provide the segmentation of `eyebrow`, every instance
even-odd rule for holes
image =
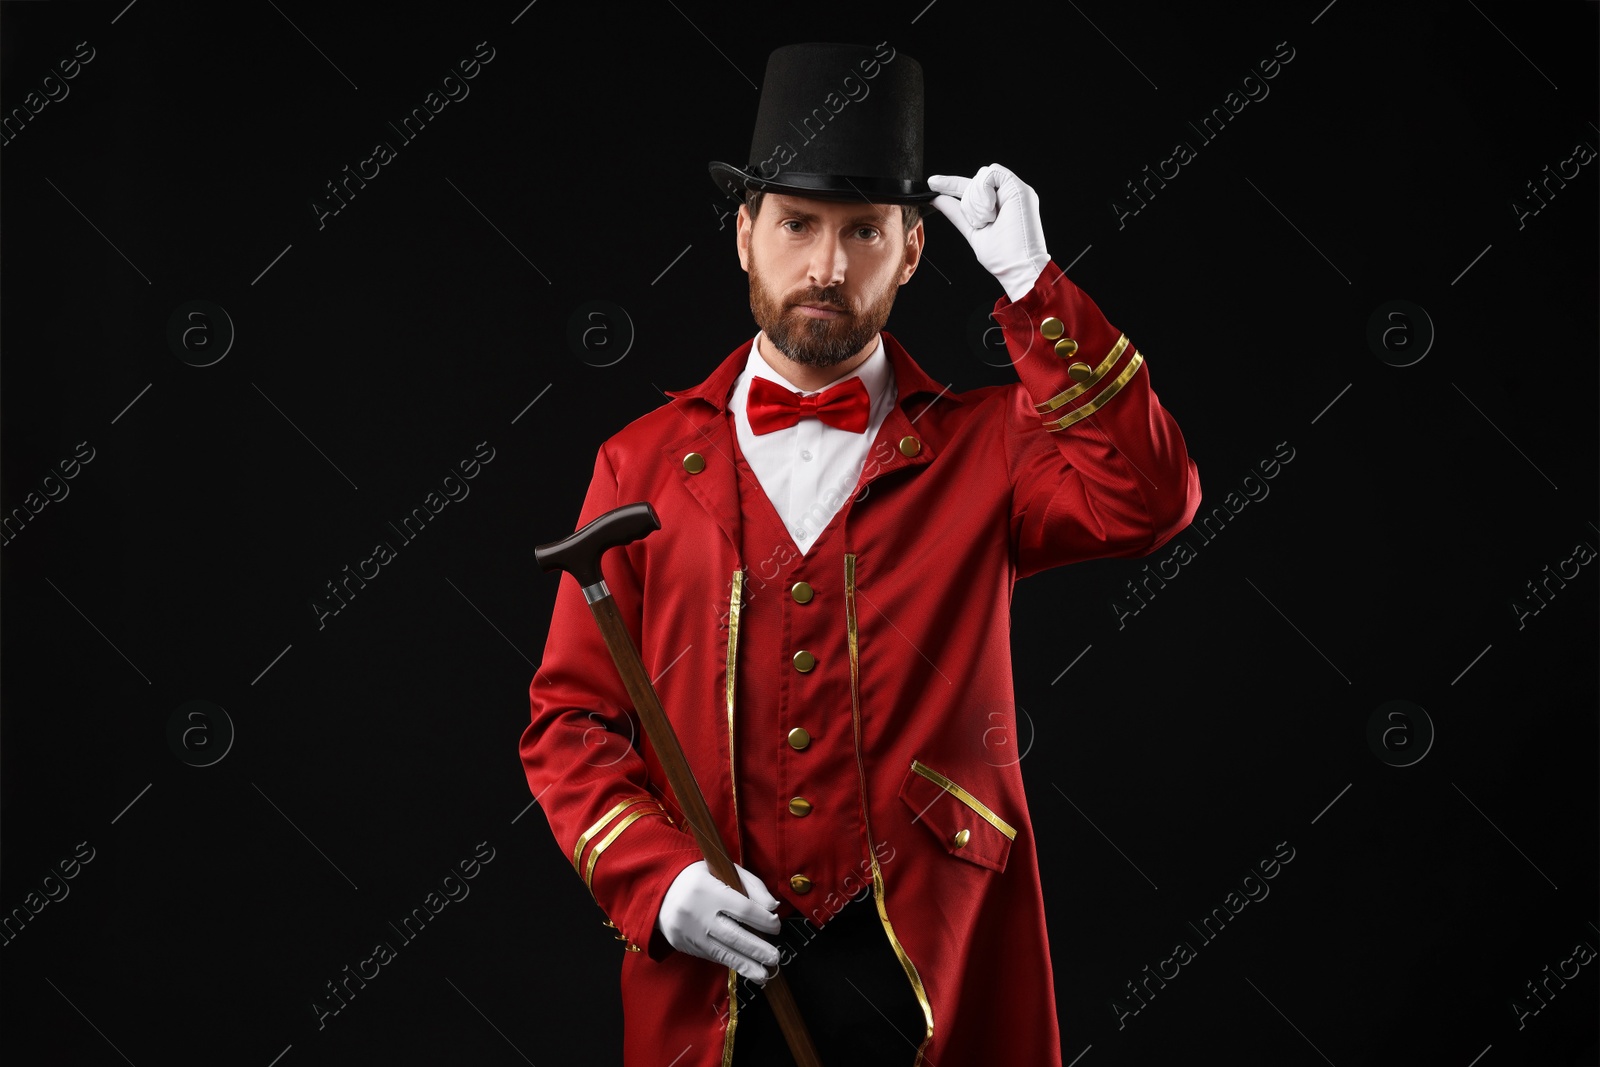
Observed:
[[[869,224],[879,227],[885,226],[886,214],[859,214],[845,221],[847,225]],[[814,213],[796,209],[782,210],[776,213],[785,217],[806,222],[819,222],[821,217]]]

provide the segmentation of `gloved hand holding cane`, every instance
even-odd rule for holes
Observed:
[[[685,822],[705,857],[704,866],[724,886],[725,898],[701,886],[697,875],[688,876],[662,929],[690,944],[702,944],[711,952],[713,940],[726,952],[744,955],[751,970],[760,966],[764,955],[776,964],[776,949],[764,954],[753,934],[735,935],[736,922],[721,917],[723,912],[756,920],[753,924],[773,929],[778,921],[761,898],[740,904],[734,900],[756,890],[771,899],[757,879],[750,889],[720,839],[707,804],[645,670],[638,651],[601,573],[600,558],[605,550],[632,542],[661,527],[651,504],[641,501],[607,511],[564,539],[536,547],[535,558],[543,570],[567,570],[577,579],[680,808]],[[820,1061],[781,971],[768,978],[764,991],[798,1067],[820,1067]]]

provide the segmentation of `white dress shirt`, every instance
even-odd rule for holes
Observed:
[[[829,425],[815,417],[802,417],[792,426],[757,436],[750,427],[746,409],[750,379],[758,375],[790,390],[811,396],[824,390],[802,390],[773,369],[759,350],[762,334],[758,332],[743,370],[735,382],[729,400],[742,453],[803,556],[855,490],[871,446],[897,395],[893,371],[880,336],[875,350],[854,372],[830,383],[829,388],[859,375],[871,400],[867,430],[860,434]]]

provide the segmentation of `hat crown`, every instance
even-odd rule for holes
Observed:
[[[743,169],[716,161],[710,165],[713,183],[741,200],[748,188],[823,199],[902,203],[926,202],[935,196],[925,183],[923,81],[921,65],[885,41],[875,45],[815,42],[787,45],[772,51],[766,67],[747,166]]]

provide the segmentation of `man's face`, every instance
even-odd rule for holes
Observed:
[[[739,208],[737,242],[741,263],[750,275],[750,301],[753,317],[766,336],[784,355],[799,363],[826,368],[846,361],[874,343],[889,315],[898,287],[910,279],[920,259],[924,233],[921,221],[905,235],[899,205],[837,202],[770,194],[763,199],[758,218],[751,220],[747,205]]]

